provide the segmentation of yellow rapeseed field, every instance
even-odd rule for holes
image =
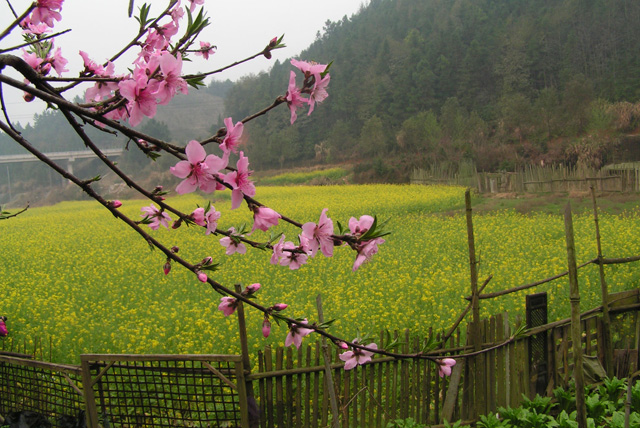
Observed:
[[[238,353],[237,317],[226,318],[217,309],[220,296],[185,269],[176,266],[167,277],[163,273],[164,254],[151,250],[145,241],[95,202],[69,202],[50,207],[31,209],[16,218],[0,222],[2,249],[0,314],[9,316],[10,337],[3,340],[5,348],[12,343],[33,347],[36,340],[42,340],[47,355],[51,344],[53,361],[77,362],[80,353]],[[349,217],[367,214],[390,220],[387,227],[392,231],[373,260],[354,273],[351,269],[355,255],[349,248],[336,248],[332,260],[319,256],[297,271],[269,264],[270,252],[250,251],[245,255],[226,256],[217,236],[206,236],[202,227],[184,227],[150,232],[165,244],[180,247],[180,255],[194,263],[209,255],[222,264],[221,271],[212,274],[217,281],[230,287],[235,283],[261,283],[260,302],[266,305],[288,302],[287,316],[315,318],[315,296],[323,295],[325,319],[337,318],[330,331],[351,340],[357,329],[375,334],[382,329],[410,329],[416,332],[447,328],[464,308],[470,288],[463,188],[438,186],[367,185],[360,186],[288,187],[259,188],[257,199],[285,215],[301,222],[316,221],[325,206],[334,222],[348,223]],[[522,215],[510,210],[474,216],[481,282],[491,273],[495,276],[486,291],[495,291],[538,280],[566,270],[566,256],[562,215],[534,214]],[[620,215],[601,215],[604,254],[608,256],[640,255],[640,218],[637,212]],[[593,218],[585,214],[574,218],[579,262],[595,257]],[[256,350],[268,343],[283,345],[287,328],[275,325],[268,341],[261,336],[261,315],[250,309],[247,317],[251,349]],[[638,287],[640,265],[629,264],[606,268],[611,291]],[[226,228],[253,221],[245,205],[231,212],[228,194],[215,194],[213,204],[223,214],[218,227]],[[562,279],[534,290],[550,292],[551,319],[568,315],[568,280]],[[597,267],[591,266],[580,271],[583,310],[598,304],[599,294]],[[523,314],[525,291],[482,304],[483,315],[506,311]],[[207,199],[193,195],[170,200],[186,213],[206,204]],[[144,201],[123,201],[122,211],[137,219]],[[292,226],[275,227],[291,239],[298,233]],[[252,237],[258,241],[267,235],[258,230]]]

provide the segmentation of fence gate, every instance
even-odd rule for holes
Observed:
[[[120,427],[142,426],[149,427],[174,427],[178,426],[199,427],[248,427],[248,408],[242,361],[240,356],[226,355],[81,355],[82,371],[86,408],[90,428],[101,426]]]
[[[547,338],[547,332],[545,331],[530,337],[528,345],[529,355],[530,379],[530,392],[545,395],[545,391],[548,383]],[[547,293],[544,292],[526,296],[526,318],[527,328],[529,329],[547,324]]]

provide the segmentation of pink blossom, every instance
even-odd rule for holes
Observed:
[[[284,245],[284,250],[291,250],[289,251],[283,251],[283,255],[279,262],[281,266],[288,266],[292,270],[296,270],[300,268],[303,264],[306,264],[308,257],[306,253],[297,251],[302,249],[298,246],[296,246],[293,242],[287,241]]]
[[[228,316],[232,314],[236,311],[238,304],[238,302],[236,298],[226,296],[221,298],[221,302],[218,307],[219,310],[222,311],[225,316]]]
[[[271,257],[270,262],[274,265],[278,263],[279,258],[283,257],[284,255],[283,250],[285,242],[285,236],[286,235],[282,234],[279,241],[277,244],[273,245],[273,253]]]
[[[119,200],[112,200],[110,204],[112,208],[118,208],[122,206],[122,202]]]
[[[305,77],[314,76],[317,82],[320,78],[320,75],[326,70],[327,64],[320,64],[303,61],[292,59],[290,62],[293,66],[299,69],[305,76]]]
[[[22,56],[25,61],[30,66],[35,70],[38,71],[41,64],[42,64],[43,60],[42,58],[38,57],[36,53],[28,52],[24,49],[22,51]]]
[[[61,11],[63,0],[37,0],[37,7],[33,11],[30,19],[33,24],[38,24],[42,22],[51,27],[55,26],[53,21],[60,21],[62,17],[58,11]]]
[[[316,81],[312,90],[309,97],[308,103],[310,107],[308,113],[309,116],[313,111],[316,102],[321,102],[325,100],[328,96],[327,87],[329,83],[330,79],[330,75],[328,73],[325,77],[320,80],[316,80]]]
[[[265,338],[269,337],[271,330],[271,324],[268,318],[268,317],[265,316],[262,326],[262,333]]]
[[[190,193],[198,188],[207,193],[213,192],[217,188],[217,183],[213,175],[226,166],[229,158],[225,155],[222,159],[214,155],[207,155],[205,150],[198,141],[192,140],[187,145],[185,150],[187,157],[187,161],[179,161],[175,166],[170,168],[171,173],[179,178],[185,179],[176,187],[176,191],[180,194]]]
[[[201,41],[199,42],[200,46],[200,50],[199,50],[194,54],[197,56],[201,56],[206,60],[208,60],[210,56],[211,55],[215,53],[215,47],[210,44],[211,43]]]
[[[355,366],[364,364],[371,361],[371,359],[374,353],[363,349],[355,348],[354,347],[353,351],[348,351],[340,354],[339,358],[345,362],[344,369],[349,370],[355,367]],[[366,346],[372,349],[378,349],[376,343],[372,343]]]
[[[23,33],[28,34],[32,34],[38,36],[44,34],[51,28],[44,23],[34,24],[29,17],[28,17],[21,21],[20,25],[23,29]]]
[[[353,217],[350,218],[348,225],[351,232],[354,236],[359,237],[365,234],[371,227],[373,225],[374,219],[372,216],[366,215],[362,215],[358,221]]]
[[[63,57],[61,53],[61,49],[57,48],[52,59],[52,65],[55,70],[60,77],[63,71],[64,72],[69,71],[65,67],[68,62],[68,60]]]
[[[319,247],[326,257],[332,257],[333,253],[334,244],[332,236],[333,232],[333,221],[325,215],[329,209],[326,208],[322,210],[317,226],[314,222],[305,223],[302,227],[302,235],[309,239],[309,244],[311,253],[315,255]]]
[[[291,70],[290,75],[290,79],[287,93],[285,98],[289,107],[291,114],[291,124],[293,124],[297,118],[296,110],[304,104],[308,102],[308,100],[302,97],[300,90],[296,85],[295,76],[295,72]]]
[[[208,235],[215,232],[217,227],[217,223],[221,216],[220,212],[215,210],[215,209],[212,205],[209,210],[206,214],[205,219],[207,228],[206,229],[206,234]]]
[[[248,168],[248,158],[244,156],[243,152],[241,150],[239,159],[237,162],[236,169],[237,170],[225,175],[224,180],[226,183],[232,186],[232,205],[231,209],[235,209],[239,207],[243,199],[244,195],[251,197],[255,196],[255,187],[253,183],[249,178],[252,172]]]
[[[191,213],[191,218],[193,219],[194,223],[200,226],[206,226],[205,215],[205,209],[201,207],[200,207],[196,209]]]
[[[310,329],[299,326],[298,324],[292,323],[290,327],[290,330],[285,340],[285,346],[291,346],[293,343],[298,349],[301,345],[303,337],[313,332],[313,329]],[[302,320],[302,323],[307,324],[307,320],[306,318]]]
[[[178,1],[170,12],[170,14],[175,24],[176,23],[177,24],[180,19],[184,16],[184,11],[181,6],[181,0],[178,0]]]
[[[203,272],[197,272],[197,276],[198,280],[204,283],[206,283],[208,280],[208,276]]]
[[[124,80],[118,83],[118,87],[121,95],[129,101],[127,107],[129,114],[129,121],[132,126],[136,126],[141,123],[144,116],[151,117],[155,117],[157,105],[155,97],[150,88],[147,87],[148,79],[145,70],[141,68],[137,68],[134,72],[134,78]]]
[[[161,225],[168,229],[168,222],[172,220],[169,215],[163,211],[160,211],[152,202],[149,206],[141,208],[141,211],[143,211],[142,217],[150,219],[149,227],[153,230],[157,230],[159,227]]]
[[[386,241],[381,238],[375,238],[375,239],[363,242],[362,242],[358,248],[358,253],[355,260],[352,270],[355,271],[364,263],[370,260],[378,251],[378,245],[383,243]]]
[[[162,75],[154,80],[152,85],[153,89],[153,94],[159,98],[159,104],[164,105],[168,104],[171,99],[179,92],[184,94],[188,94],[188,87],[186,82],[181,76],[182,60],[181,56],[175,57],[171,54],[167,52],[163,52],[159,58],[155,57],[159,64]],[[155,62],[150,64],[150,68],[154,68]]]
[[[229,236],[225,236],[219,241],[221,245],[227,248],[226,255],[231,255],[235,253],[245,254],[247,249],[244,243],[240,242],[237,242]],[[232,234],[235,233],[235,228],[231,227],[228,231]]]
[[[258,291],[261,287],[261,284],[259,283],[255,283],[248,286],[247,286],[245,290],[247,294],[253,294]]]
[[[95,85],[87,90],[85,94],[85,99],[87,102],[96,101],[100,101],[110,96],[114,91],[118,89],[118,84],[115,82],[99,82],[101,81],[95,83]],[[103,77],[112,77],[114,73],[114,65],[112,62],[108,62],[106,68],[90,59],[87,53],[83,51],[79,51],[79,53],[83,59],[85,68],[86,71],[91,73],[96,76]]]
[[[277,225],[281,215],[272,209],[264,206],[261,206],[254,209],[254,223],[252,228],[251,233],[257,229],[261,230],[266,231],[271,227]]]
[[[204,4],[204,0],[187,0],[190,4],[189,6],[190,12],[194,13],[193,12],[195,9],[197,4],[198,5],[202,5]]]
[[[287,304],[283,303],[279,303],[275,305],[274,304],[273,309],[276,311],[280,311],[285,310],[288,306]]]
[[[238,150],[237,147],[240,143],[240,139],[242,135],[244,126],[242,122],[238,122],[234,125],[231,117],[224,119],[224,123],[226,128],[226,133],[225,137],[223,141],[220,145],[220,148],[225,152],[231,151],[237,154]]]
[[[137,63],[140,59],[149,60],[151,54],[156,50],[160,51],[163,50],[169,46],[172,37],[178,33],[179,29],[175,21],[173,21],[161,26],[148,29],[146,40],[145,38],[143,49],[138,56]]]
[[[4,317],[0,317],[0,337],[6,337],[8,334],[8,329],[7,329],[5,321],[6,317],[2,316]]]
[[[437,361],[439,365],[439,375],[441,378],[445,376],[450,376],[452,371],[452,367],[456,364],[456,360],[455,360],[451,358],[444,358],[444,359]]]

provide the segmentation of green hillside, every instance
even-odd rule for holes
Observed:
[[[481,170],[511,169],[529,162],[585,163],[596,167],[606,161],[621,134],[635,131],[640,110],[636,104],[640,95],[640,26],[640,3],[623,0],[520,0],[373,0],[357,14],[337,22],[328,22],[316,40],[299,58],[324,63],[333,61],[328,99],[308,118],[303,114],[293,127],[288,125],[286,108],[256,121],[246,128],[251,140],[248,150],[256,168],[275,168],[294,164],[348,160],[369,163],[380,168],[418,166],[434,162],[455,162],[471,158]],[[239,118],[267,106],[274,97],[285,93],[290,63],[276,63],[270,72],[242,80],[231,89],[226,101],[227,113]]]

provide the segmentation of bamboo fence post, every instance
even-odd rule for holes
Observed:
[[[245,397],[240,397],[240,403],[244,405],[244,410],[248,416],[248,423],[250,428],[259,427],[260,419],[259,409],[255,400],[252,381],[248,379],[245,383]],[[248,347],[248,340],[246,330],[246,323],[244,314],[244,310],[242,302],[238,300],[238,305],[237,310],[242,362],[243,370],[246,376],[251,373],[251,366]],[[235,291],[239,294],[243,291],[240,283],[235,283]]]
[[[613,375],[613,352],[611,340],[611,322],[609,310],[608,287],[605,278],[604,266],[602,262],[603,257],[601,243],[601,237],[599,225],[598,212],[595,191],[592,185],[590,189],[592,195],[597,247],[597,253],[602,300],[603,325],[602,334],[604,353],[604,368],[609,376]]]
[[[470,189],[467,189],[465,193],[466,218],[469,252],[470,275],[472,298],[473,330],[473,337],[472,342],[475,352],[480,351],[482,346],[482,334],[480,321],[478,283],[477,260],[476,260],[471,201]],[[475,381],[475,388],[473,400],[474,416],[486,413],[485,387],[483,365],[484,367],[484,355],[480,354],[473,358],[472,363]]]
[[[573,226],[570,202],[567,202],[564,214],[567,252],[570,286],[571,318],[571,335],[573,351],[574,365],[574,374],[576,394],[576,403],[578,428],[587,428],[583,365],[582,357],[581,336],[580,305],[579,285],[578,280]]]
[[[322,347],[325,370],[325,374],[331,407],[332,413],[332,427],[335,428],[339,427],[339,412],[331,368],[331,359],[326,342],[326,339],[323,335],[322,340]],[[318,315],[318,320],[321,324],[324,322],[322,306],[322,299],[319,293],[316,300]]]

